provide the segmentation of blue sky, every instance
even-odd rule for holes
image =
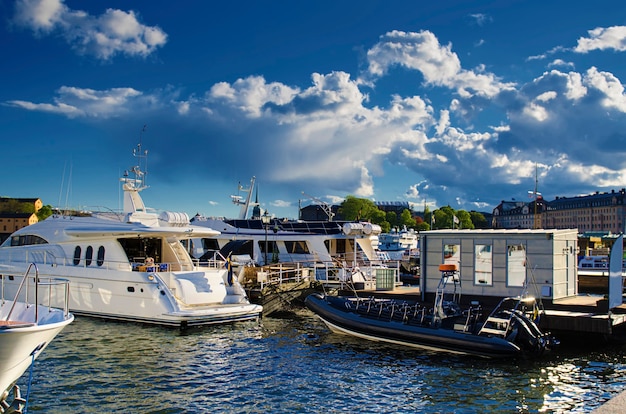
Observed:
[[[547,200],[626,187],[626,64],[626,3],[619,1],[366,1],[249,1],[225,2],[17,0],[0,2],[0,128],[4,160],[0,196],[36,197],[53,206],[96,209],[120,207],[120,174],[135,163],[131,153],[139,141],[149,151],[146,205],[159,209],[233,217],[238,213],[229,196],[256,175],[261,205],[277,217],[296,217],[299,200],[305,205],[312,203],[302,192],[333,204],[349,194],[379,201],[406,201],[433,209],[441,206],[490,212],[501,200],[528,199],[538,172],[539,190]]]

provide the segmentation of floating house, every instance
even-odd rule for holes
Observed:
[[[577,260],[578,242],[576,229],[519,229],[453,230],[428,231],[420,233],[421,245],[422,250],[420,288],[422,299],[430,298],[435,294],[441,278],[440,264],[454,264],[458,267],[462,295],[467,300],[478,300],[489,302],[490,298],[497,299],[521,294],[524,286],[528,283],[529,293],[548,302],[577,295]]]

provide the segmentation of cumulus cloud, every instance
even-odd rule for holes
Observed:
[[[213,175],[236,167],[238,175],[259,175],[274,183],[303,188],[369,197],[377,195],[376,178],[384,175],[387,164],[404,166],[417,182],[405,191],[404,197],[420,204],[426,200],[449,204],[465,202],[464,208],[484,208],[488,202],[495,204],[510,194],[495,190],[503,186],[522,186],[532,183],[538,168],[543,183],[561,187],[565,178],[574,185],[623,185],[625,166],[622,161],[626,147],[626,99],[622,83],[614,74],[592,67],[576,73],[571,65],[561,63],[521,85],[504,82],[481,66],[472,70],[464,69],[451,44],[442,45],[433,33],[426,31],[413,33],[394,31],[386,34],[367,51],[368,67],[362,77],[354,79],[348,72],[312,73],[309,86],[293,86],[278,81],[269,82],[262,76],[251,76],[212,85],[207,91],[184,97],[174,90],[140,91],[128,86],[100,90],[63,86],[51,103],[36,103],[19,100],[6,101],[4,105],[74,117],[93,118],[136,117],[136,113],[164,115],[170,122],[184,125],[186,133],[177,137],[177,146],[163,143],[165,153],[180,151],[180,156],[170,156],[169,170],[196,169],[213,169]],[[419,83],[452,92],[453,97],[443,105],[436,105],[425,96],[395,93],[376,105],[370,103],[366,90],[382,77],[389,76],[393,66],[403,67]],[[57,20],[64,6],[59,2],[36,15],[42,30]],[[476,127],[471,122],[480,110],[488,110],[492,125]],[[611,147],[615,156],[607,159],[606,147]],[[273,206],[287,206],[289,202],[277,200]]]
[[[368,66],[365,78],[384,76],[391,67],[399,66],[421,72],[427,85],[440,86],[452,89],[465,98],[475,94],[492,98],[503,90],[513,88],[515,84],[501,82],[494,74],[471,71],[462,68],[458,56],[453,52],[451,44],[443,46],[432,32],[427,31],[415,32],[392,31],[380,37],[380,41],[367,52]]]
[[[588,31],[589,37],[582,37],[578,39],[577,45],[574,49],[575,52],[582,53],[587,53],[594,50],[603,50],[610,49],[621,52],[626,51],[626,26],[614,26],[610,27],[604,28],[599,27]]]
[[[101,16],[92,16],[83,11],[70,9],[62,0],[17,0],[15,4],[14,24],[31,30],[39,36],[44,36],[59,33],[72,48],[81,54],[92,55],[99,59],[107,60],[118,54],[145,57],[152,53],[167,42],[167,34],[157,26],[146,26],[140,22],[136,13],[132,11],[128,12],[109,8]]]

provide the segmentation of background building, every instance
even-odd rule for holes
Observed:
[[[16,198],[0,197],[0,243],[7,239],[13,232],[31,224],[38,222],[37,213],[43,206],[41,199],[37,198]],[[30,208],[31,205],[34,212],[23,212],[23,209]]]
[[[578,229],[579,233],[593,232],[614,233],[624,233],[626,220],[626,188],[618,191],[604,192],[584,196],[568,197],[558,197],[554,200],[549,202],[540,197],[530,202],[503,201],[493,210],[493,227],[507,229],[515,228],[524,229],[538,228],[549,229]]]

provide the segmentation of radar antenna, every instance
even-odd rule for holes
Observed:
[[[255,203],[251,203],[251,197],[253,190],[256,178],[257,177],[253,176],[250,181],[250,185],[248,188],[244,188],[240,182],[238,186],[238,191],[246,192],[248,193],[244,202],[242,196],[238,195],[231,195],[232,202],[236,205],[241,206],[239,216],[238,218],[244,220],[247,218],[249,207]]]
[[[320,199],[307,194],[303,191],[302,190],[302,195],[311,199],[312,200],[317,202],[328,217],[328,221],[332,221],[335,214],[332,211],[332,206]]]

